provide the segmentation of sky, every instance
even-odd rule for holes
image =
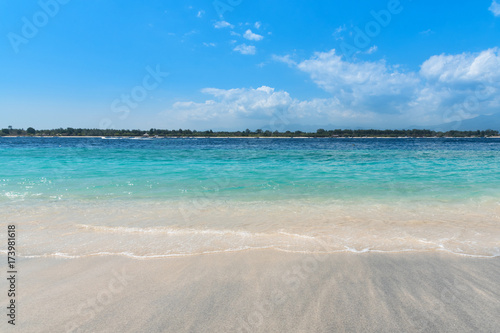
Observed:
[[[303,130],[346,128],[396,128],[423,127],[500,113],[500,3],[490,0],[464,1],[396,0],[315,0],[236,0],[184,1],[52,0],[30,1],[0,0],[0,127],[48,129],[61,127],[147,129],[242,130],[246,129]]]

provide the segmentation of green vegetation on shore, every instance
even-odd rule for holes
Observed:
[[[177,130],[155,129],[146,130],[112,129],[101,129],[63,128],[43,130],[36,130],[31,127],[25,129],[13,129],[10,125],[9,128],[5,128],[0,131],[0,136],[94,136],[117,137],[133,137],[148,136],[171,137],[484,137],[499,136],[499,130],[458,131],[454,130],[443,132],[423,129],[383,130],[376,130],[372,129],[364,130],[337,129],[333,130],[318,129],[316,132],[288,131],[283,132],[258,129],[254,131],[247,129],[243,131],[200,131],[184,129]]]

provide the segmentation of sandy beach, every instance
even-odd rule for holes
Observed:
[[[314,255],[308,254],[294,254],[268,250],[142,260],[118,256],[105,256],[74,259],[38,258],[19,258],[18,304],[16,331],[29,332],[496,332],[500,327],[500,288],[497,280],[500,275],[500,258],[482,259],[436,253],[353,254],[347,253]],[[3,319],[0,329],[3,333],[11,329]],[[0,289],[7,290],[6,280],[2,279]]]
[[[0,88],[0,262],[0,333],[396,333],[500,333],[500,0],[447,2],[402,0],[372,1],[69,1],[65,0],[9,1],[1,1],[0,20],[3,37]]]

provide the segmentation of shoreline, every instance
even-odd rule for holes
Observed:
[[[210,136],[206,137],[202,136],[177,136],[161,137],[157,138],[153,137],[138,137],[130,136],[132,137],[114,136],[107,137],[99,136],[12,136],[8,135],[6,136],[0,136],[0,138],[91,138],[114,139],[141,139],[145,140],[162,139],[499,139],[500,136],[478,137],[452,137],[448,136],[436,137],[438,136],[430,137],[319,137],[321,136],[315,137],[239,137],[235,136],[231,137],[221,136]]]
[[[57,252],[52,254],[34,255],[29,255],[17,254],[17,257],[24,260],[41,259],[69,260],[76,259],[99,258],[107,257],[114,258],[122,258],[143,261],[182,258],[205,257],[220,255],[243,254],[249,254],[267,251],[278,254],[281,253],[292,255],[323,256],[334,255],[380,255],[424,255],[439,256],[441,255],[453,257],[486,260],[494,260],[500,258],[500,254],[488,255],[474,254],[455,252],[446,249],[412,250],[405,249],[397,250],[357,250],[353,249],[339,250],[335,250],[330,252],[316,251],[287,250],[269,247],[264,247],[260,248],[251,248],[228,250],[220,250],[196,253],[182,253],[162,254],[140,255],[129,252],[101,252],[79,255],[75,255]],[[0,256],[5,256],[7,252],[6,250],[0,250]]]
[[[444,254],[357,254],[347,253],[320,255],[290,254],[263,250],[252,253],[234,253],[205,256],[146,260],[112,257],[101,257],[73,259],[40,258],[19,260],[18,267],[22,279],[19,285],[17,329],[25,331],[104,332],[189,332],[210,331],[263,332],[276,331],[299,332],[352,331],[375,332],[415,332],[430,331],[449,332],[494,331],[500,327],[500,288],[497,281],[500,271],[500,258],[489,259],[461,258]],[[0,286],[5,289],[7,282],[2,280]],[[1,331],[6,324],[5,319],[0,325]]]

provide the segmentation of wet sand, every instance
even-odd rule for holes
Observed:
[[[366,253],[362,254],[344,253],[315,255],[286,253],[268,250],[141,260],[116,256],[91,257],[75,259],[37,258],[19,258],[16,328],[8,326],[5,314],[0,326],[0,331],[37,332],[496,332],[500,331],[500,258],[483,259],[436,253]],[[6,279],[1,279],[0,286],[3,294],[8,288]],[[6,296],[1,298],[1,306],[6,314]]]

